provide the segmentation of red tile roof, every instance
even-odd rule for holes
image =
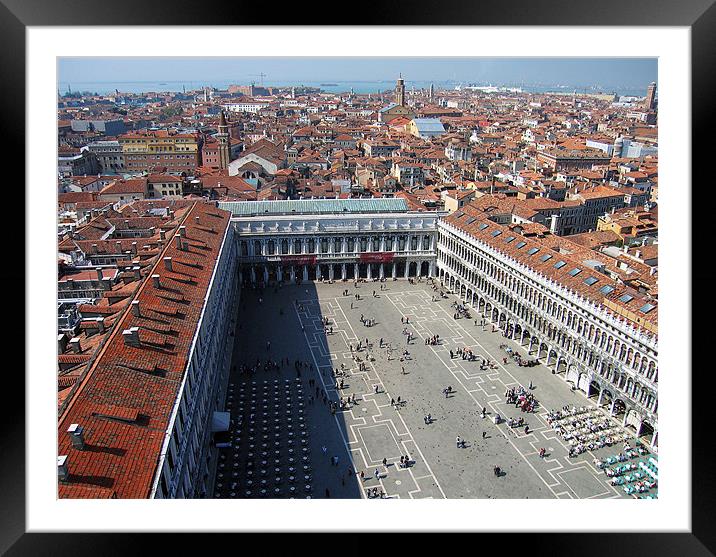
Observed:
[[[168,242],[151,273],[161,275],[159,289],[149,277],[141,285],[135,297],[139,302],[141,317],[125,310],[82,382],[60,417],[58,431],[58,454],[68,455],[69,482],[59,484],[60,498],[93,497],[92,487],[110,490],[120,498],[145,498],[150,495],[160,452],[171,414],[188,361],[189,354],[226,228],[229,224],[230,213],[204,203],[196,203],[187,213],[182,223],[186,228],[187,250],[178,250],[174,241]],[[73,448],[66,430],[72,423],[79,423],[84,429],[85,451]],[[139,327],[140,347],[124,344],[121,332],[132,327]],[[167,273],[162,262],[163,257],[172,257],[175,272]]]

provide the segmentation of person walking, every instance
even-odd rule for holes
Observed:
[[[380,473],[378,469],[376,468],[374,473],[376,480],[379,480],[380,478]]]
[[[456,437],[456,447],[459,448],[461,447],[461,439],[458,435],[458,437]]]
[[[486,437],[486,431],[483,431],[482,434],[482,438],[485,439]]]
[[[384,467],[387,467],[387,458],[383,458],[382,462]]]

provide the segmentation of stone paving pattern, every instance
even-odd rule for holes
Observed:
[[[626,496],[608,483],[606,476],[594,467],[591,460],[620,452],[618,445],[569,459],[568,449],[543,419],[546,411],[567,405],[595,406],[544,366],[520,367],[511,360],[502,366],[502,342],[524,355],[526,351],[488,326],[481,327],[475,310],[471,319],[453,319],[453,296],[433,302],[430,284],[401,281],[359,283],[357,289],[352,282],[312,283],[267,288],[263,291],[243,290],[233,363],[266,361],[266,340],[271,341],[271,358],[289,358],[290,364],[277,371],[257,372],[256,379],[295,378],[294,359],[313,364],[313,371],[302,372],[306,392],[315,398],[306,401],[315,497],[346,498],[365,497],[365,490],[376,486],[392,498],[605,498]],[[503,401],[506,389],[531,382],[540,405],[537,413],[525,414]],[[307,386],[309,377],[333,400],[354,395],[357,405],[332,415],[314,389]],[[498,363],[497,369],[480,371],[480,363],[449,357],[449,350],[465,347]],[[525,417],[531,433],[492,423],[495,412],[505,417]],[[360,372],[349,347],[368,338],[370,347],[355,354],[368,365]],[[331,371],[342,364],[351,372],[338,392]],[[408,329],[417,338],[407,346],[400,317],[409,317]],[[425,345],[423,338],[437,334],[442,338],[439,346]],[[413,465],[404,469],[399,467],[400,455],[409,455]],[[380,338],[394,349],[389,361],[388,349],[378,347]],[[377,323],[366,328],[360,320],[361,314]],[[506,474],[496,479],[492,465],[499,465]],[[391,398],[407,401],[401,408],[391,407]],[[334,334],[326,334],[322,320],[327,317]],[[447,399],[441,391],[450,384],[455,392]],[[466,439],[466,448],[456,448],[456,436]],[[247,376],[232,372],[232,381],[247,380]],[[427,426],[422,418],[430,412],[435,422]],[[411,358],[401,363],[400,355],[407,348]],[[548,451],[545,459],[538,456],[540,446]],[[488,418],[480,418],[481,407],[487,407]],[[338,466],[331,465],[331,456],[338,456]]]

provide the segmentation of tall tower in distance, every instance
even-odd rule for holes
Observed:
[[[647,92],[645,102],[645,108],[648,110],[655,110],[656,106],[656,96],[655,98],[656,90],[656,86],[657,88],[656,82],[652,82],[647,88]]]
[[[395,92],[395,103],[401,106],[405,106],[405,88],[404,81],[402,78],[402,72],[399,78],[396,83]]]
[[[220,113],[220,118],[218,128],[218,132],[215,136],[219,145],[219,167],[222,169],[227,169],[230,161],[229,130],[225,117],[223,109]]]
[[[434,101],[434,85],[431,83],[429,90],[429,97],[430,103],[433,103]]]

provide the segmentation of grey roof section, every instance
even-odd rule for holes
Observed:
[[[302,214],[336,214],[359,213],[399,213],[408,211],[407,201],[402,198],[368,198],[366,199],[320,199],[286,200],[246,201],[232,202],[218,202],[218,208],[230,211],[234,216],[279,215]]]
[[[445,131],[444,127],[439,119],[435,118],[417,118],[413,120],[419,131],[432,132],[437,132],[444,133]]]

